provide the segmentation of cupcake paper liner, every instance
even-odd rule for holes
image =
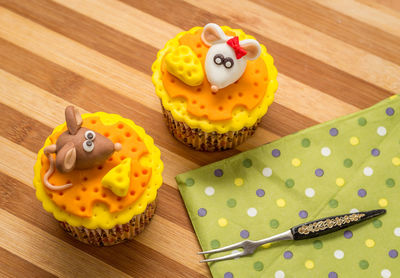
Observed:
[[[62,228],[69,234],[80,241],[90,245],[99,246],[109,246],[124,242],[131,239],[143,231],[155,213],[156,205],[156,200],[147,205],[146,210],[142,213],[133,217],[128,223],[124,224],[117,225],[111,229],[103,229],[99,228],[95,229],[89,229],[82,226],[78,227],[74,227],[66,222],[59,222]]]
[[[209,133],[205,132],[198,128],[191,128],[185,123],[174,119],[171,113],[162,106],[164,116],[169,130],[176,139],[188,146],[196,150],[203,151],[220,151],[234,148],[244,142],[249,137],[253,135],[261,120],[259,118],[254,125],[249,127],[245,127],[237,131],[231,131],[224,133],[211,132]]]

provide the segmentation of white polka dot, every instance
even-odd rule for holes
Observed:
[[[321,150],[321,154],[326,157],[330,156],[331,152],[330,148],[328,147],[323,147]]]
[[[251,217],[253,217],[257,215],[257,210],[254,208],[250,208],[247,210],[247,214]]]
[[[211,186],[207,187],[205,189],[205,194],[209,196],[210,196],[214,195],[215,191],[215,189]]]
[[[400,237],[400,227],[396,227],[394,230],[394,235],[398,237]]]
[[[373,169],[370,167],[365,167],[363,171],[364,175],[367,176],[372,176],[373,172]]]
[[[359,212],[359,210],[355,208],[354,208],[350,210],[350,213],[355,213]]]
[[[305,195],[310,198],[314,197],[315,193],[315,190],[312,188],[307,188],[305,191]]]
[[[387,132],[386,128],[382,126],[381,126],[377,128],[377,134],[380,136],[385,136]]]
[[[279,270],[275,272],[275,278],[284,278],[285,277],[285,273],[281,270]]]
[[[391,277],[391,273],[390,270],[386,269],[384,269],[381,271],[381,275],[383,278],[387,278]]]
[[[344,255],[344,252],[341,250],[336,250],[334,253],[334,257],[337,259],[343,259]]]
[[[262,174],[266,177],[270,177],[272,174],[272,169],[267,167],[263,169]]]

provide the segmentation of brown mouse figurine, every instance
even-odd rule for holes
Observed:
[[[54,167],[56,167],[59,172],[66,173],[76,169],[88,169],[100,165],[112,155],[115,151],[119,151],[122,147],[120,143],[113,143],[111,140],[100,134],[87,128],[81,127],[82,123],[82,119],[77,109],[73,106],[68,106],[65,110],[66,123],[68,130],[61,134],[57,140],[56,144],[50,145],[44,148],[44,153],[49,160],[50,166],[44,177],[44,183],[46,187],[52,190],[62,190],[71,187],[71,183],[60,186],[55,186],[49,183],[48,178],[54,173]],[[56,153],[56,160],[53,159],[52,153]]]

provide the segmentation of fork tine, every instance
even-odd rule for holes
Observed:
[[[206,262],[210,262],[226,260],[237,258],[238,258],[244,255],[244,252],[239,252],[241,253],[236,253],[227,255],[225,256],[214,258],[201,260],[200,263]]]
[[[243,247],[243,242],[239,242],[237,243],[223,247],[216,249],[214,249],[206,251],[198,252],[198,254],[207,254],[216,253],[220,252],[227,251],[235,249],[242,247]]]

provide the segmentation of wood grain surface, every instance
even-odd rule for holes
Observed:
[[[400,1],[388,0],[235,0],[227,1],[205,0],[166,0],[162,1],[116,0],[0,0],[0,234],[0,277],[210,277],[207,265],[198,263],[200,256],[196,255],[200,248],[173,178],[178,174],[250,149],[311,126],[366,108],[400,91]],[[77,241],[67,235],[36,199],[32,181],[36,154],[54,127],[64,122],[63,110],[67,104],[73,104],[83,112],[103,111],[118,114],[133,120],[151,135],[160,149],[165,166],[164,183],[159,192],[159,204],[156,215],[147,229],[133,241],[108,248],[91,247]],[[240,28],[253,35],[265,46],[274,58],[278,73],[279,88],[275,100],[254,136],[236,149],[217,153],[201,153],[189,149],[175,140],[169,133],[163,121],[159,101],[151,81],[151,66],[159,49],[177,33],[195,26],[202,26],[209,22]]]

